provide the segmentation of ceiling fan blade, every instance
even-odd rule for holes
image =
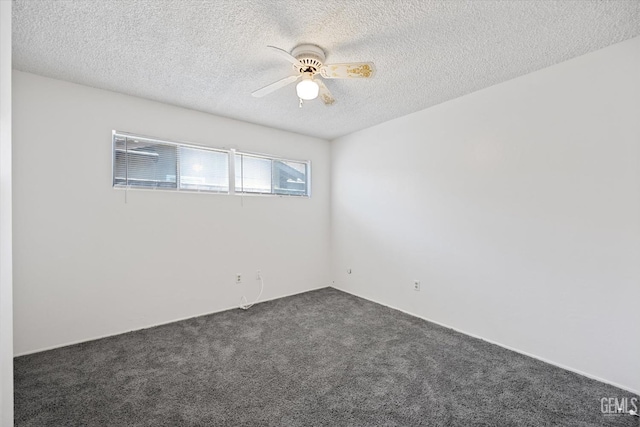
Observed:
[[[297,66],[301,63],[293,56],[288,52],[284,50],[274,46],[268,46],[268,48],[270,48],[277,53],[282,57],[293,64]]]
[[[255,97],[262,97],[275,91],[298,80],[302,75],[300,74],[298,75],[293,75],[282,79],[266,86],[251,93],[251,95]]]
[[[334,104],[335,100],[329,90],[326,86],[321,80],[317,79],[315,79],[316,83],[318,83],[319,87],[319,97],[321,98],[325,105],[329,106],[333,104]]]
[[[328,64],[320,68],[320,73],[322,77],[331,79],[334,78],[340,79],[353,78],[371,78],[375,73],[375,65],[371,62],[357,62],[359,63],[329,64]]]

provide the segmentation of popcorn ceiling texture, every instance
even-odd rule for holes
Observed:
[[[640,31],[640,1],[545,1],[492,1],[334,0],[312,1],[218,0],[213,1],[159,0],[85,1],[15,0],[13,8],[13,65],[18,70],[155,100],[219,115],[318,137],[331,139],[390,120],[639,35]],[[291,74],[291,65],[265,47],[272,44],[289,51],[299,43],[314,43],[326,50],[328,63],[374,61],[378,74],[371,80],[329,80],[325,82],[338,102],[329,108],[316,99],[299,108],[294,84],[260,99],[251,97],[250,92]]]

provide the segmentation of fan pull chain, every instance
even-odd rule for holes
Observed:
[[[299,102],[299,108],[302,108],[303,106],[303,101],[300,97]]]

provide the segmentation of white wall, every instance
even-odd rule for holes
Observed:
[[[342,138],[332,142],[332,243],[334,278],[337,287],[631,389],[640,391],[640,345],[637,329],[640,324],[640,68],[640,37]],[[420,293],[412,290],[413,278],[423,281]]]
[[[222,118],[133,97],[14,71],[14,271],[15,351],[16,355],[238,306],[243,292],[250,302],[258,294],[259,282],[255,280],[256,269],[261,269],[265,280],[264,300],[330,285],[329,274],[329,167],[330,147],[327,141]],[[111,187],[111,133],[113,129],[168,139],[218,147],[226,147],[312,161],[312,198],[258,197],[131,190],[125,205],[125,192]],[[244,273],[244,284],[235,285],[235,273]]]
[[[13,426],[13,319],[12,296],[12,163],[11,114],[12,110],[11,99],[11,57],[12,53],[11,30],[11,11],[12,1],[0,1],[0,426]]]

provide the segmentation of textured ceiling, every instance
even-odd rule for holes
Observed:
[[[507,80],[635,36],[640,35],[640,1],[503,1],[322,0],[275,0],[192,1],[188,0],[50,1],[15,0],[13,8],[13,61],[16,69],[68,81],[129,94],[219,115],[328,139],[332,139]],[[291,65],[265,47],[272,44],[289,51],[299,43],[315,43],[327,52],[327,63],[374,61],[378,72],[372,80],[326,80],[337,102],[328,108],[318,100],[307,102],[300,110],[294,84],[261,99],[250,96],[252,91],[291,74]]]

